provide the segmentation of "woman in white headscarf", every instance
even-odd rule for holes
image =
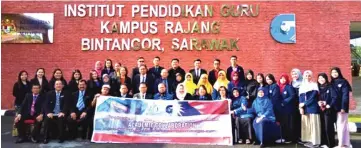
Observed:
[[[187,93],[187,91],[185,85],[186,84],[180,83],[177,86],[176,91],[176,95],[174,97],[175,100],[193,100],[193,98],[191,94]]]
[[[301,117],[298,109],[299,99],[298,95],[299,93],[299,89],[302,83],[303,77],[302,79],[302,74],[300,70],[296,68],[295,68],[291,70],[291,75],[292,79],[291,84],[295,92],[295,94],[297,94],[294,100],[295,100],[295,107],[296,111],[294,113],[293,117],[294,117],[293,121],[294,127],[294,136],[293,142],[298,142],[301,144],[305,144],[300,140],[301,138]]]
[[[318,84],[313,81],[312,80],[312,71],[308,70],[304,72],[303,77],[304,78],[300,87],[299,92],[299,108],[301,115],[301,140],[304,142],[309,142],[304,145],[307,147],[318,147],[321,143],[321,128],[320,113],[320,109],[318,103],[318,92],[319,94]]]

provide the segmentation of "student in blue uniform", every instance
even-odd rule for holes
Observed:
[[[255,113],[256,117],[253,122],[253,127],[255,132],[256,140],[257,138],[256,144],[260,143],[260,147],[264,147],[267,144],[273,144],[275,140],[279,138],[280,136],[280,127],[276,124],[276,120],[275,115],[272,108],[273,108],[272,102],[268,97],[268,93],[269,91],[267,87],[260,87],[258,90],[257,97],[253,103],[251,109],[247,109],[247,112],[251,112]]]
[[[295,97],[294,102],[295,102],[294,106],[296,110],[293,116],[294,130],[293,130],[295,138],[293,142],[295,143],[297,142],[300,144],[304,144],[301,140],[301,117],[300,112],[298,107],[299,103],[299,89],[303,79],[302,76],[302,74],[300,70],[296,68],[295,68],[291,70],[291,75],[292,79],[291,84],[296,94]]]
[[[333,88],[331,84],[329,82],[328,77],[326,73],[320,73],[318,76],[318,85],[320,94],[319,101],[318,103],[321,109],[321,131],[322,129],[321,138],[321,144],[324,148],[324,145],[331,148],[335,147],[335,130],[334,125],[336,121],[336,113],[335,109],[336,93]]]
[[[267,74],[266,77],[266,81],[268,85],[269,92],[269,96],[268,96],[271,100],[273,105],[273,109],[276,116],[276,121],[280,122],[280,113],[282,112],[281,107],[281,103],[280,99],[281,99],[280,93],[280,89],[276,82],[275,77],[271,74]]]
[[[258,88],[263,87],[267,87],[268,85],[266,82],[266,80],[263,74],[262,73],[258,73],[256,77],[256,80],[258,84],[257,85],[257,91],[258,89]]]
[[[312,73],[310,70],[306,70],[303,75],[303,81],[300,87],[299,92],[299,108],[301,115],[301,140],[308,143],[304,143],[306,147],[316,147],[320,146],[321,142],[321,125],[319,112],[318,99],[318,95],[319,91],[318,88],[317,83],[313,82],[312,77]]]
[[[294,131],[293,127],[293,116],[296,107],[294,106],[295,94],[294,90],[290,84],[289,76],[286,74],[282,74],[278,83],[280,90],[280,101],[281,105],[280,120],[282,135],[282,139],[278,142],[283,142],[283,138],[285,143],[290,143],[295,140],[293,131]]]
[[[253,141],[254,133],[252,128],[252,124],[254,116],[253,114],[246,111],[247,110],[248,102],[246,98],[247,97],[241,96],[238,88],[233,88],[232,92],[233,96],[232,99],[231,112],[236,119],[236,126],[238,131],[237,135],[238,133],[239,140],[238,138],[238,143],[242,143],[251,144]]]
[[[339,67],[334,67],[332,68],[331,69],[331,83],[336,93],[336,100],[335,104],[337,115],[337,133],[339,141],[338,144],[339,147],[349,147],[350,145],[350,136],[348,124],[349,101],[349,94],[352,90],[352,89],[349,83],[343,76]]]

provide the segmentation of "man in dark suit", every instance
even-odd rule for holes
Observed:
[[[148,90],[147,88],[147,93],[149,93],[153,94],[154,88],[153,90],[154,83],[154,79],[153,75],[149,74],[147,74],[147,66],[145,65],[141,65],[139,68],[139,73],[141,74],[136,75],[133,80],[132,82],[133,88],[133,94],[135,94],[139,92],[139,84],[143,82],[147,84]]]
[[[245,82],[244,69],[240,66],[237,64],[237,56],[233,55],[232,57],[231,55],[230,63],[231,61],[231,65],[227,70],[227,79],[230,81],[232,81],[232,79],[231,75],[233,71],[237,71],[239,74],[239,81],[244,84]]]
[[[134,79],[134,78],[138,73],[139,75],[139,68],[140,66],[145,64],[145,59],[142,57],[138,57],[137,62],[137,67],[134,67],[132,70],[132,77],[130,78]]]
[[[215,59],[213,63],[214,69],[209,72],[208,79],[209,81],[212,85],[212,87],[218,78],[218,72],[223,69],[220,69],[220,61],[219,59]]]
[[[39,134],[40,134],[41,124],[43,120],[43,114],[42,109],[43,103],[45,99],[45,95],[39,94],[41,89],[40,85],[38,84],[33,84],[32,87],[32,93],[30,93],[26,94],[25,98],[19,109],[17,117],[15,118],[15,122],[17,126],[17,129],[19,134],[16,143],[23,143],[26,138],[26,126],[24,122],[26,120],[34,120],[34,128],[31,135],[31,141],[35,143],[37,143]]]
[[[173,60],[172,58],[171,65],[173,67],[168,70],[169,75],[168,77],[173,80],[176,80],[176,74],[179,73],[182,75],[182,80],[184,80],[186,72],[185,74],[185,72],[179,65],[179,59],[175,58]]]
[[[120,87],[119,93],[120,91],[119,96],[119,97],[124,98],[133,98],[133,96],[131,95],[129,95],[128,90],[130,89],[128,89],[126,84],[121,84]]]
[[[153,74],[154,78],[157,79],[161,77],[161,72],[164,68],[160,66],[159,65],[160,57],[156,56],[153,60],[154,67],[150,68],[148,73],[151,74]]]
[[[140,82],[139,88],[140,92],[134,95],[133,98],[138,99],[153,99],[153,95],[149,93],[147,93],[147,84],[143,82],[141,84]]]
[[[191,73],[193,77],[193,82],[196,84],[198,84],[198,82],[200,78],[201,75],[203,74],[207,74],[207,71],[203,69],[201,69],[201,61],[200,59],[196,59],[194,62],[194,66],[195,68],[190,70],[189,73]]]
[[[168,70],[164,69],[161,72],[161,78],[158,78],[155,82],[154,89],[154,93],[158,93],[159,92],[158,87],[158,86],[160,83],[164,83],[166,86],[166,93],[169,94],[174,94],[175,90],[174,91],[173,86],[174,80],[173,80],[169,78],[168,77],[169,73],[168,75]]]
[[[70,115],[68,118],[68,126],[71,139],[76,139],[78,132],[78,126],[82,126],[81,137],[83,139],[87,138],[86,137],[88,125],[89,125],[88,122],[93,122],[88,120],[88,116],[90,113],[91,108],[90,104],[95,94],[91,94],[90,91],[87,91],[86,88],[87,85],[85,80],[80,80],[78,84],[78,86],[79,90],[73,93],[72,96],[72,103],[70,107]]]
[[[46,100],[44,106],[45,115],[46,115],[44,122],[44,144],[47,144],[49,141],[49,135],[50,129],[58,129],[59,133],[59,143],[63,143],[65,139],[64,135],[65,127],[64,123],[65,123],[67,113],[69,112],[69,108],[71,103],[71,95],[67,92],[63,90],[64,86],[62,81],[60,80],[56,80],[55,83],[55,90],[49,91],[46,95]]]

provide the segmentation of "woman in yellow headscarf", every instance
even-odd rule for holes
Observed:
[[[218,78],[215,83],[213,87],[214,88],[212,94],[212,98],[218,98],[218,89],[222,86],[223,86],[228,89],[228,84],[229,82],[226,77],[226,72],[223,70],[222,70],[218,72]]]
[[[213,89],[212,86],[208,80],[208,75],[206,74],[202,74],[197,85],[197,89],[198,88],[202,85],[204,85],[206,87],[207,93],[207,94],[211,94]]]
[[[196,88],[197,90],[197,86],[193,81],[193,77],[191,73],[187,73],[185,76],[185,81],[183,82],[186,89],[186,92],[192,95],[194,95],[195,91]]]

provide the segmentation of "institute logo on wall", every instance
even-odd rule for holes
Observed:
[[[275,16],[271,23],[270,28],[270,32],[273,39],[281,43],[289,43],[293,44],[296,43],[296,27],[295,14],[282,14]]]

